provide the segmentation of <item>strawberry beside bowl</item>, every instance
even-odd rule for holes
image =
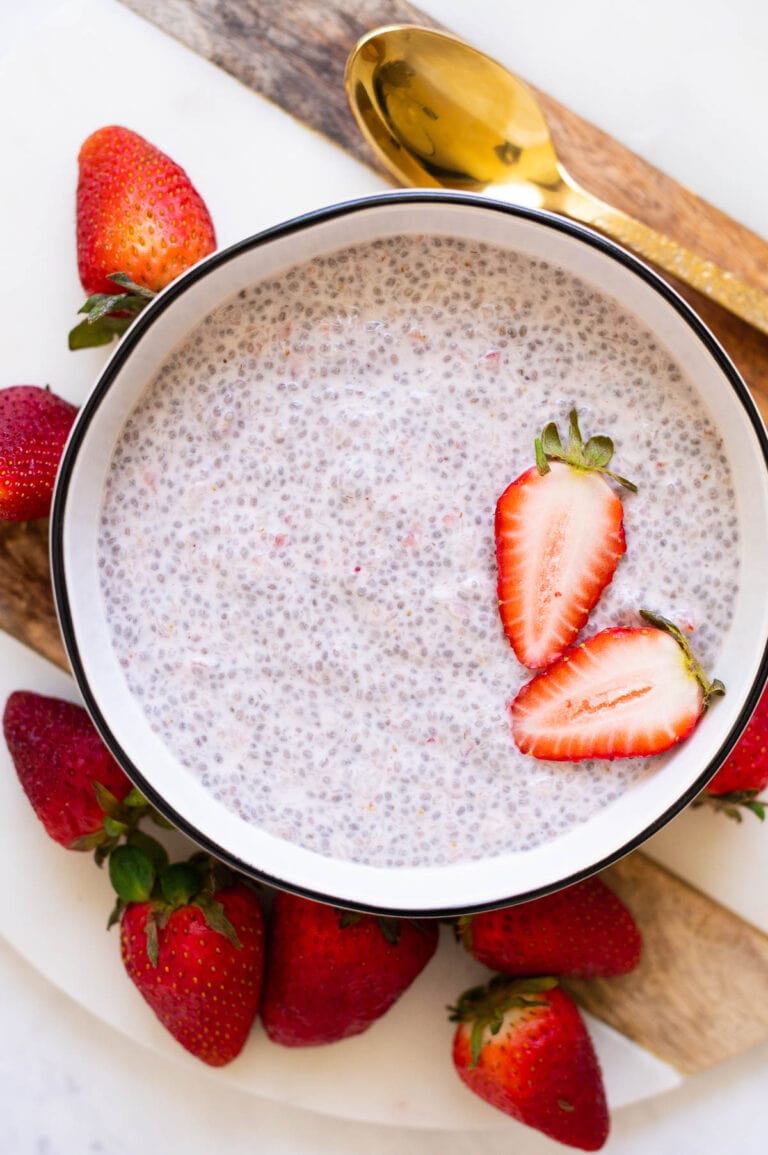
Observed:
[[[587,876],[642,843],[697,795],[729,753],[758,699],[768,672],[768,533],[768,440],[748,391],[717,342],[682,300],[644,265],[598,235],[558,218],[458,194],[388,193],[310,214],[208,257],[164,290],[124,335],[78,418],[61,464],[50,527],[54,589],[65,644],[88,709],[115,757],[155,805],[203,847],[254,877],[350,908],[433,915],[479,910],[537,896]],[[612,437],[617,469],[638,487],[623,499],[627,550],[577,638],[643,626],[640,609],[674,620],[707,672],[727,687],[687,738],[659,757],[561,761],[521,754],[513,742],[510,704],[530,677],[504,635],[498,606],[494,521],[496,499],[534,460],[533,442],[544,427],[577,411],[588,432]]]

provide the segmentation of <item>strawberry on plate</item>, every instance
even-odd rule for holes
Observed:
[[[216,247],[215,233],[208,209],[183,168],[136,132],[120,126],[106,126],[92,133],[81,146],[78,159],[79,169],[76,204],[78,268],[81,282],[89,298],[81,309],[88,317],[70,333],[70,349],[107,343],[124,331],[149,298]]]
[[[68,849],[95,850],[98,861],[115,845],[117,840],[150,809],[108,751],[84,709],[70,702],[29,691],[17,691],[8,696],[3,715],[3,733],[20,782],[35,812],[51,838]]]
[[[503,627],[519,661],[530,668],[543,668],[559,658],[576,638],[605,587],[611,582],[617,565],[625,550],[622,503],[608,478],[636,493],[636,486],[607,469],[613,453],[613,444],[608,437],[594,436],[583,442],[575,411],[570,414],[568,443],[564,449],[554,422],[547,426],[535,443],[536,463],[508,486],[497,502],[495,521],[498,602]]]
[[[438,942],[438,926],[433,922],[391,919],[339,911],[333,907],[279,891],[274,901],[264,994],[260,1014],[267,1034],[274,1042],[295,1047],[328,1043],[363,1032],[393,1005],[431,959]]]
[[[484,965],[507,976],[557,975],[586,979],[627,974],[639,964],[642,948],[640,933],[629,909],[599,877],[592,877],[544,897],[514,906],[458,918],[457,935],[467,950]]]
[[[577,762],[582,760],[654,755],[665,751],[689,736],[714,697],[724,693],[724,685],[716,679],[710,683],[681,631],[666,619],[642,610],[646,626],[635,628],[608,628],[585,641],[521,688],[511,706],[513,737],[521,752],[542,759]]]
[[[694,805],[705,802],[741,822],[743,809],[750,811],[763,821],[765,817],[765,803],[757,797],[768,787],[768,689],[762,695],[751,718],[733,750]]]
[[[603,1147],[609,1133],[609,1119],[601,1071],[588,1032],[574,1003],[550,977],[517,980],[495,979],[486,987],[473,988],[461,996],[450,1017],[458,1023],[453,1042],[453,1063],[464,1085],[489,1104],[563,1144],[590,1151]]]
[[[120,920],[122,959],[126,972],[165,1028],[187,1051],[211,1066],[223,1066],[237,1057],[245,1045],[259,1008],[264,962],[264,923],[259,900],[253,890],[216,862],[198,854],[191,861],[157,866],[142,847],[126,845],[116,848],[110,859],[110,874],[119,898],[110,923]]]
[[[25,521],[48,516],[56,477],[63,449],[76,415],[78,408],[44,388],[33,385],[18,385],[0,389],[0,521]]]

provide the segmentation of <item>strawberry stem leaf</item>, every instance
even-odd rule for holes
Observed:
[[[68,849],[78,851],[91,851],[101,846],[105,840],[105,831],[102,829],[94,832],[79,836],[70,842]]]
[[[583,455],[583,441],[578,422],[578,416],[577,411],[574,407],[569,414],[569,424],[567,448],[567,456],[580,459]],[[611,442],[611,454],[612,456],[613,447]]]
[[[479,1061],[486,1027],[492,1034],[497,1034],[503,1025],[506,1012],[511,1009],[527,1009],[549,1005],[535,996],[558,986],[558,980],[552,977],[530,978],[511,980],[502,976],[498,976],[486,985],[471,988],[462,995],[455,1006],[449,1008],[450,1021],[472,1024],[470,1036],[471,1067],[475,1067]]]
[[[85,320],[70,331],[69,338],[69,348],[73,350],[107,344],[123,334],[134,318],[156,294],[145,286],[136,283],[124,273],[117,272],[109,275],[108,279],[125,291],[113,294],[103,293],[91,294],[78,311],[85,316]]]
[[[578,421],[577,409],[570,410],[567,448],[563,448],[556,424],[551,421],[542,431],[541,438],[536,440],[535,445],[537,467],[542,474],[548,472],[548,466],[542,468],[542,458],[546,460],[558,460],[575,468],[601,473],[632,492],[637,493],[637,485],[607,468],[613,456],[614,446],[610,438],[602,435],[592,436],[584,443]]]
[[[473,942],[472,926],[473,926],[473,915],[462,915],[456,921],[454,925],[454,931],[456,939],[471,953]]]
[[[541,443],[544,453],[550,456],[564,456],[565,451],[562,445],[557,427],[554,422],[550,422],[542,431],[541,439]]]
[[[148,900],[151,896],[156,874],[154,863],[145,850],[137,846],[124,845],[116,847],[110,855],[109,864],[110,879],[117,896],[127,902],[143,902]]]
[[[545,450],[543,449],[542,439],[537,438],[534,443],[535,447],[536,463],[539,473],[543,476],[550,472],[550,468]]]
[[[126,840],[128,845],[137,847],[147,855],[153,864],[157,873],[165,869],[169,861],[167,852],[160,842],[140,829],[136,828],[130,831]]]
[[[714,679],[710,682],[703,668],[693,653],[687,638],[680,628],[667,619],[648,610],[640,609],[640,616],[649,624],[655,628],[667,633],[677,642],[683,652],[689,672],[700,683],[703,693],[703,711],[707,710],[713,698],[725,695],[726,691],[725,685],[718,679]]]
[[[401,925],[399,919],[395,918],[379,916],[377,920],[378,925],[385,940],[391,946],[397,946],[400,936]]]
[[[92,323],[86,319],[72,329],[69,334],[69,349],[74,351],[80,349],[108,344],[117,337],[121,336],[132,321],[133,317],[117,317],[108,315]]]
[[[362,916],[359,912],[336,908],[337,912],[340,929],[344,929],[358,924]]]
[[[107,838],[96,847],[94,853],[94,860],[97,866],[101,868],[117,845],[118,838]]]
[[[613,443],[609,437],[598,435],[589,438],[584,448],[584,456],[594,468],[601,469],[608,465],[613,455],[614,449]]]
[[[211,896],[220,890],[232,885],[234,881],[234,875],[230,868],[220,860],[203,852],[193,855],[189,861],[195,863],[202,872],[203,880],[202,889]]]
[[[187,862],[181,862],[166,866],[160,875],[159,880],[161,893],[165,901],[173,907],[186,905],[197,895],[201,888],[201,880],[200,873],[194,864]]]
[[[93,325],[103,317],[109,315],[119,316],[125,312],[129,312],[135,316],[146,306],[146,299],[135,294],[97,294],[87,299],[78,312],[86,315],[89,324]]]
[[[707,804],[715,810],[721,811],[738,822],[742,821],[744,809],[751,811],[760,821],[765,821],[767,803],[757,797],[760,792],[756,789],[744,789],[719,794],[715,794],[705,791],[692,803],[692,808],[697,808]]]
[[[105,787],[98,781],[94,779],[92,783],[96,799],[102,811],[107,815],[115,819],[120,819],[121,804],[115,796]]]
[[[129,792],[123,800],[123,805],[132,808],[148,807],[147,801],[141,792],[134,787]]]
[[[109,930],[113,926],[119,922],[123,912],[125,910],[126,904],[122,899],[118,897],[110,913],[106,929]]]
[[[106,814],[104,820],[103,829],[110,838],[118,839],[126,832],[128,828],[126,824]]]
[[[129,293],[144,297],[146,301],[156,296],[156,292],[143,285],[141,285],[131,279],[126,273],[116,272],[108,275],[107,279],[120,286]]]
[[[176,829],[175,828],[174,824],[167,819],[151,806],[148,809],[148,817],[155,825],[163,829],[170,830]]]
[[[159,960],[159,945],[158,924],[154,912],[150,911],[147,916],[145,927],[147,953],[152,966],[156,968]]]
[[[238,950],[242,947],[234,927],[226,915],[223,905],[209,895],[201,894],[195,899],[194,904],[202,911],[207,925],[212,929],[224,935]]]

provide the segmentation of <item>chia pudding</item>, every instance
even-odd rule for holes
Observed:
[[[636,317],[568,272],[503,248],[445,237],[405,236],[348,247],[256,284],[211,313],[166,360],[127,421],[114,450],[100,523],[98,567],[112,641],[130,692],[178,761],[233,813],[279,838],[338,859],[379,866],[436,866],[529,849],[580,824],[663,764],[660,758],[562,765],[523,757],[512,743],[508,704],[531,673],[517,663],[498,617],[493,527],[495,502],[508,483],[533,463],[533,439],[551,419],[565,432],[570,408],[577,407],[583,433],[611,435],[616,447],[613,468],[639,485],[638,495],[623,493],[627,551],[581,636],[611,625],[636,625],[638,608],[649,608],[692,630],[692,645],[712,675],[738,580],[738,526],[729,467],[718,436],[684,374]]]

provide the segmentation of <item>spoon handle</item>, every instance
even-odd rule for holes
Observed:
[[[567,213],[593,226],[611,238],[695,289],[764,333],[768,334],[768,294],[740,280],[711,261],[701,257],[683,247],[667,236],[651,228],[579,189],[583,197],[569,198]]]

